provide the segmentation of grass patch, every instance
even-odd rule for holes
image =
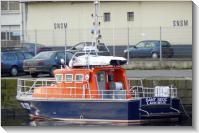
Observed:
[[[16,99],[17,89],[17,79],[1,79],[1,104],[2,108],[20,108],[20,104],[18,103]]]

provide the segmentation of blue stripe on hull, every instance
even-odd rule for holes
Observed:
[[[20,102],[29,106],[24,108],[29,109],[31,115],[33,115],[40,116],[48,118],[72,119],[89,119],[110,120],[137,120],[146,119],[141,117],[146,114],[145,112],[141,111],[140,110],[140,100],[122,101],[91,101],[83,101],[85,100],[74,101],[69,101],[20,101]],[[148,111],[150,113],[157,114],[161,112],[168,113],[176,113],[176,111],[169,108],[168,107],[164,108],[163,106],[157,105],[157,107],[153,106],[148,106],[148,108],[142,108]],[[173,103],[172,107],[179,109],[179,100],[173,99]]]

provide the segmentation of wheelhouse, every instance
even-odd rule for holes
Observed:
[[[34,90],[33,97],[42,98],[74,98],[99,99],[126,99],[131,97],[125,72],[125,70],[120,67],[106,66],[104,67],[97,67],[89,69],[74,68],[72,69],[58,69],[54,71],[55,79],[55,83],[50,86],[36,87]]]

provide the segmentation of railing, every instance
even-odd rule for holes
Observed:
[[[88,83],[85,84],[81,87],[76,86],[72,87],[60,87],[54,86],[55,82],[57,82],[53,79],[18,79],[17,92],[17,98],[20,99],[33,99],[33,94],[35,86],[36,87],[48,86],[49,87],[42,90],[42,92],[38,93],[39,94],[38,96],[34,96],[34,99],[85,99],[97,99],[104,100],[109,99],[116,100],[137,99],[139,99],[149,97],[170,97],[174,98],[177,97],[177,88],[170,87],[164,88],[160,88],[161,86],[158,89],[157,87],[153,88],[146,88],[142,86],[131,86],[130,89],[130,93],[125,90],[91,90]],[[54,88],[55,87],[57,89],[56,94],[52,93],[49,93],[48,88],[52,88]],[[63,93],[62,89],[66,91]]]
[[[167,97],[176,98],[177,96],[177,88],[173,88],[171,85],[171,87],[167,86],[157,86],[154,88],[145,87],[141,86],[131,86],[130,89],[131,91],[131,95],[136,99],[150,97]]]
[[[72,98],[81,99],[126,99],[126,91],[124,90],[98,90],[100,91],[95,90],[91,90],[88,88],[90,88],[88,83],[85,84],[81,87],[75,87],[77,86],[71,87],[60,87],[54,86],[54,83],[57,82],[53,79],[18,79],[17,92],[17,98],[19,98],[32,99],[33,91],[35,87],[42,87],[47,86],[49,87],[44,89],[43,88],[43,92],[39,93],[39,96],[35,96],[34,99],[57,99],[68,99]],[[58,91],[54,94],[48,92],[48,88],[52,88],[56,88]],[[60,90],[64,90],[67,92],[65,93],[64,93]]]
[[[45,79],[18,79],[17,84],[17,97],[31,97],[33,93],[33,91],[35,87],[46,86],[50,86],[54,84],[55,83],[56,83],[55,79],[51,78],[47,78]]]

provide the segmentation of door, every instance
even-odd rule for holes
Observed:
[[[10,70],[13,65],[17,65],[16,60],[17,60],[15,54],[13,53],[3,53],[2,60],[2,62],[4,66],[5,71],[10,71]]]
[[[145,44],[145,49],[144,47],[143,52],[144,56],[142,57],[151,57],[151,53],[153,50],[153,49],[155,46],[154,42],[149,42]]]
[[[133,57],[144,57],[144,53],[145,47],[146,42],[140,42],[133,48],[132,55],[133,53]]]
[[[101,71],[97,73],[97,81],[99,93],[102,95],[102,98],[106,98],[106,94],[105,89],[106,91],[105,87],[106,89],[106,85],[105,72],[103,71]]]
[[[58,52],[55,57],[55,59],[56,65],[60,66],[61,64],[61,59],[63,59],[65,63],[65,61],[64,52]]]
[[[25,58],[23,54],[23,53],[18,52],[16,53],[17,59],[18,64],[17,62],[18,66],[18,68],[21,70],[23,70],[23,62]]]

